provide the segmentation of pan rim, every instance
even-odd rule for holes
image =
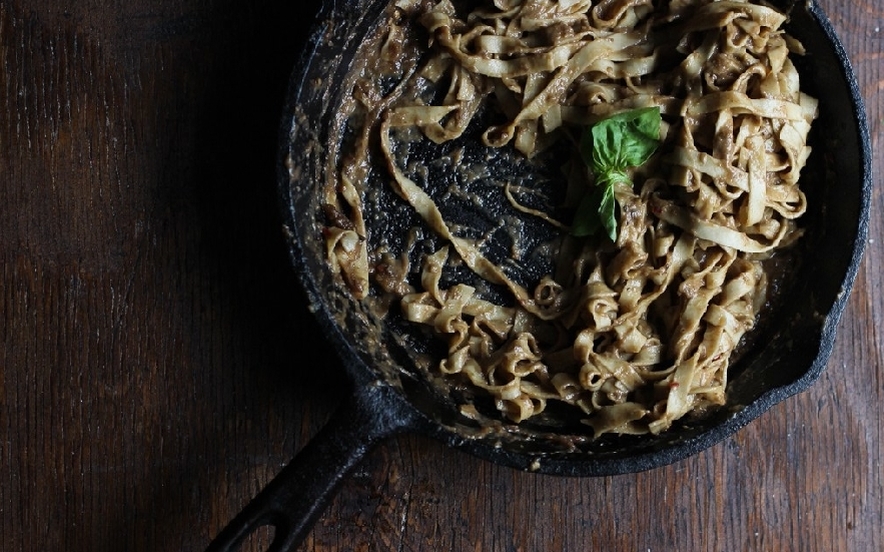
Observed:
[[[489,440],[472,438],[435,420],[416,406],[403,394],[398,394],[406,404],[398,407],[413,409],[420,421],[415,423],[420,432],[434,436],[450,446],[464,450],[478,457],[522,470],[566,476],[600,476],[644,471],[677,462],[711,447],[732,435],[780,402],[809,388],[822,374],[834,348],[836,331],[845,309],[860,266],[868,236],[871,204],[871,141],[864,104],[856,77],[846,52],[831,23],[817,2],[806,3],[807,12],[831,45],[840,73],[848,90],[854,116],[861,182],[859,213],[848,265],[841,283],[841,291],[820,322],[819,348],[812,363],[800,378],[788,384],[769,389],[752,402],[729,414],[717,425],[695,436],[657,450],[651,450],[624,457],[593,457],[589,455],[514,452],[497,446]],[[293,189],[295,185],[291,162],[293,125],[314,56],[334,14],[321,12],[318,23],[298,64],[293,72],[280,129],[279,190],[281,208],[291,261],[321,329],[337,348],[350,378],[357,387],[371,381],[379,381],[370,366],[354,372],[351,366],[364,364],[352,341],[334,321],[323,300],[324,290],[307,266],[294,210]],[[368,0],[380,12],[385,2]]]

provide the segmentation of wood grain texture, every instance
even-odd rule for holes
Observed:
[[[0,493],[0,550],[7,551],[201,551],[226,522],[314,435],[340,399],[341,372],[310,317],[287,261],[275,203],[275,154],[278,121],[289,71],[300,51],[315,3],[217,0],[7,1],[0,3]],[[884,549],[884,386],[880,327],[884,326],[882,196],[875,188],[869,246],[827,370],[809,391],[785,401],[727,441],[690,459],[652,472],[594,479],[566,479],[515,472],[412,435],[390,440],[371,453],[344,485],[301,549],[308,552],[335,551],[757,550],[878,552]],[[881,173],[884,112],[884,8],[878,0],[822,1],[855,65],[867,108],[874,145],[876,180]],[[263,550],[269,536],[252,539],[244,550]]]

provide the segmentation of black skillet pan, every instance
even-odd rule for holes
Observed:
[[[428,435],[487,460],[522,470],[567,476],[598,476],[648,470],[683,459],[723,440],[779,402],[809,387],[824,369],[833,346],[835,330],[857,272],[867,232],[870,200],[870,140],[857,84],[845,53],[817,2],[782,3],[781,8],[792,11],[787,30],[804,44],[809,53],[796,61],[804,90],[820,99],[820,117],[811,136],[814,152],[802,176],[810,207],[800,269],[750,348],[731,369],[727,405],[703,418],[684,421],[658,436],[587,439],[586,429],[554,417],[515,428],[496,422],[479,423],[459,413],[456,394],[433,381],[421,360],[434,351],[423,335],[389,318],[378,321],[364,306],[354,301],[330,273],[325,260],[319,190],[340,160],[343,121],[340,115],[349,90],[347,83],[360,47],[383,20],[387,0],[326,1],[318,16],[307,47],[293,74],[282,129],[279,173],[280,193],[292,259],[320,325],[340,355],[351,384],[349,397],[324,428],[296,457],[216,538],[209,550],[233,550],[255,529],[267,525],[275,527],[273,551],[291,550],[304,538],[345,476],[375,444],[403,431]],[[412,223],[393,195],[378,195],[373,206],[384,216],[371,217],[371,231],[400,237]],[[520,162],[502,153],[485,162],[493,173],[519,175]],[[465,225],[487,225],[487,215],[454,209]],[[485,155],[466,143],[466,157]],[[544,267],[527,267],[525,277],[530,278]],[[526,226],[525,233],[537,232],[542,240],[544,230]]]

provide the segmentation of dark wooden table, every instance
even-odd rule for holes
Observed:
[[[341,398],[342,375],[312,322],[287,261],[275,203],[275,158],[278,119],[288,74],[306,34],[314,2],[205,0],[5,0],[0,3],[0,537],[0,551],[199,551],[319,428]],[[781,404],[726,442],[683,462],[647,473],[583,480],[525,474],[487,463],[423,438],[407,436],[384,443],[350,476],[301,549],[312,551],[387,550],[516,551],[586,550],[661,551],[881,551],[884,547],[884,379],[881,368],[884,345],[877,329],[884,323],[882,195],[875,189],[870,244],[827,371],[811,390]],[[881,167],[884,72],[884,5],[878,0],[822,0],[855,65],[869,114],[877,167]],[[246,550],[260,550],[267,535],[251,540]],[[305,347],[317,354],[299,358]]]

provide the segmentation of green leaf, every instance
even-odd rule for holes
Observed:
[[[581,138],[580,150],[583,160],[592,170],[596,178],[594,190],[586,193],[577,210],[571,232],[577,236],[594,235],[603,226],[612,241],[616,241],[617,232],[616,205],[614,189],[617,184],[632,185],[626,169],[640,166],[645,163],[659,146],[662,117],[658,106],[621,112],[602,120],[585,130]]]
[[[608,235],[612,241],[616,241],[617,233],[617,208],[614,191],[614,182],[613,184],[597,188],[603,189],[602,198],[598,211],[602,225],[606,230]],[[628,180],[628,177],[624,176]]]
[[[604,191],[604,187],[596,187],[594,191],[586,193],[583,197],[577,209],[571,229],[571,233],[578,237],[582,237],[594,235],[602,225],[600,214],[601,197]]]

